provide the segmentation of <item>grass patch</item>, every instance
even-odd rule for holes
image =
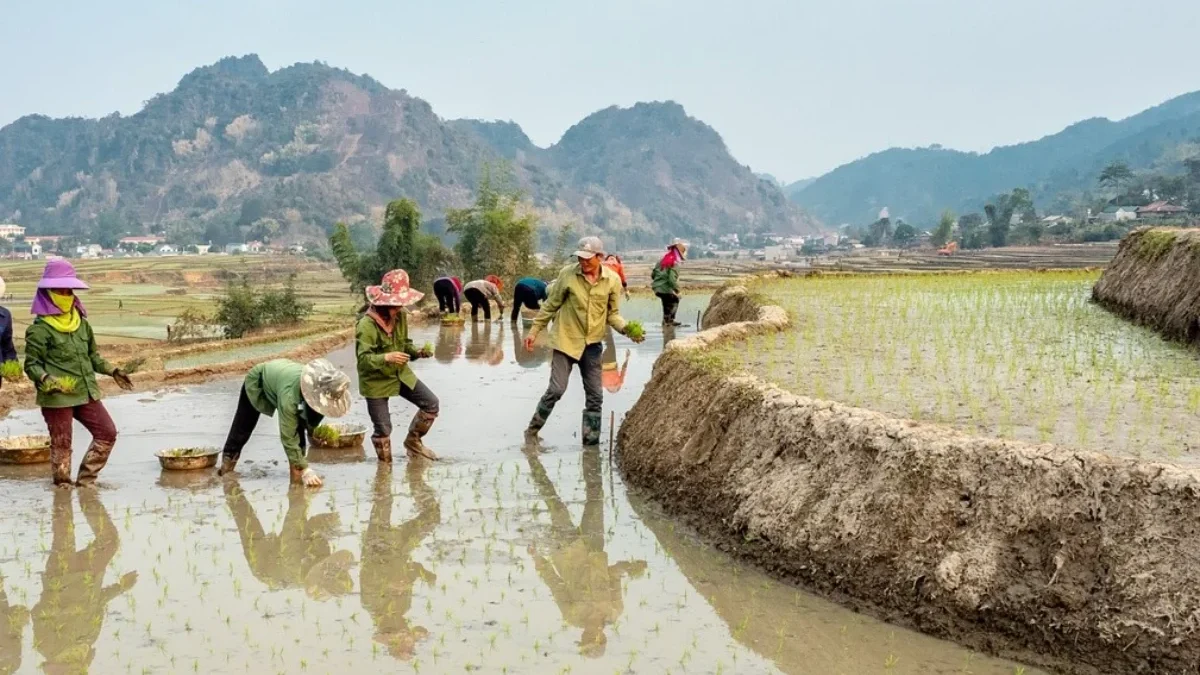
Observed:
[[[1194,350],[1164,340],[1150,330],[1134,326],[1088,302],[1097,272],[1038,272],[1016,271],[947,275],[831,276],[758,282],[753,289],[785,308],[795,320],[790,330],[719,347],[714,353],[726,370],[745,370],[806,396],[843,402],[913,419],[943,423],[973,433],[1038,442],[1050,442],[1119,454],[1190,461],[1193,448],[1200,450],[1200,363]]]

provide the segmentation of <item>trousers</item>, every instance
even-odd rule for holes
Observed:
[[[585,411],[598,413],[602,411],[603,398],[601,357],[603,350],[601,343],[594,343],[586,347],[581,357],[577,360],[560,351],[555,350],[552,357],[550,383],[539,403],[539,408],[547,411],[551,411],[566,391],[572,366],[578,366],[585,391]]]
[[[368,412],[374,428],[373,438],[390,438],[393,428],[388,398],[367,398]],[[413,404],[420,410],[427,413],[436,415],[439,411],[439,398],[419,379],[416,386],[412,388],[402,384],[399,396]]]

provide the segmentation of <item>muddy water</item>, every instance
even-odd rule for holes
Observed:
[[[55,492],[40,469],[0,469],[7,510],[0,532],[0,672],[337,672],[660,673],[1002,673],[1035,672],[856,615],[750,570],[700,544],[628,494],[609,462],[607,424],[601,450],[580,451],[577,438],[583,394],[575,380],[544,433],[548,453],[523,453],[521,432],[549,376],[545,349],[528,356],[515,350],[521,336],[506,325],[441,331],[425,328],[414,337],[436,345],[437,359],[417,364],[418,373],[441,398],[443,413],[428,442],[448,460],[434,465],[379,466],[366,450],[312,453],[327,486],[313,493],[290,489],[271,420],[263,420],[245,452],[237,478],[161,473],[152,452],[174,446],[220,445],[235,406],[236,380],[108,400],[123,435],[98,491]],[[606,410],[621,414],[633,403],[665,336],[649,322],[647,343],[637,348],[618,337],[607,359],[617,366],[607,377]],[[0,423],[5,435],[40,430],[38,414],[25,410]],[[651,320],[654,307],[636,299],[629,313]],[[412,409],[396,403],[396,424],[402,430]],[[369,423],[361,401],[348,421]],[[353,356],[346,348],[331,357],[349,368]],[[87,439],[78,438],[76,461]]]

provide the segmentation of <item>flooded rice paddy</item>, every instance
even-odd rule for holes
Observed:
[[[415,340],[435,342],[437,358],[415,364],[419,375],[441,398],[442,415],[427,440],[447,460],[442,463],[378,465],[369,449],[310,454],[327,485],[317,492],[291,489],[272,419],[261,421],[235,477],[161,472],[153,452],[175,446],[220,446],[236,404],[239,380],[108,399],[122,436],[98,491],[51,489],[45,468],[0,468],[8,513],[0,526],[0,672],[162,673],[445,672],[534,673],[1033,673],[1027,669],[854,614],[747,568],[700,543],[626,490],[608,455],[607,415],[601,450],[580,450],[578,436],[583,395],[576,378],[544,432],[546,453],[524,452],[521,433],[548,379],[548,350],[527,355],[515,349],[520,337],[507,324],[420,331]],[[606,409],[620,417],[634,402],[666,337],[648,321],[648,340],[637,347],[618,337],[608,358],[617,373],[606,375]],[[40,432],[38,412],[21,411],[0,424],[3,435]],[[654,320],[654,306],[636,299],[627,314]],[[395,402],[397,434],[401,434],[413,409]],[[330,358],[353,373],[352,350],[343,348]],[[368,424],[365,405],[358,401],[347,421]],[[694,316],[699,299],[693,297],[680,316]],[[76,438],[76,463],[86,444],[85,433]]]

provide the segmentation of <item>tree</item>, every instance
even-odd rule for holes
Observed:
[[[882,217],[870,226],[868,235],[865,237],[864,244],[871,246],[880,246],[885,244],[891,237],[893,232],[889,217]]]
[[[448,210],[446,215],[447,231],[459,235],[455,249],[468,277],[474,280],[493,273],[510,282],[536,271],[535,248],[535,236],[537,217],[531,213],[518,213],[522,194],[510,186],[511,179],[508,170],[501,170],[499,176],[494,179],[492,166],[484,165],[474,205],[468,208]]]
[[[103,248],[110,249],[115,248],[125,232],[125,225],[120,215],[110,210],[100,214],[97,220],[93,240]]]
[[[952,211],[946,209],[942,214],[937,226],[932,234],[931,243],[935,247],[940,248],[946,245],[950,240],[955,222],[955,217]]]
[[[984,235],[983,226],[985,221],[983,216],[978,213],[969,213],[962,216],[959,220],[961,247],[965,249],[973,249],[982,248],[986,242]]]
[[[570,223],[560,225],[556,234],[554,246],[548,264],[541,274],[542,278],[555,277],[568,262],[576,237],[575,229]]]
[[[916,229],[911,225],[907,223],[901,223],[896,228],[893,237],[895,242],[903,246],[912,242],[916,239],[917,235]]]
[[[992,246],[999,247],[1007,245],[1014,214],[1020,223],[1036,221],[1036,213],[1031,196],[1028,190],[1024,188],[1015,188],[1011,193],[1000,195],[984,207],[988,220],[988,237]]]
[[[407,199],[391,201],[386,208],[383,230],[374,252],[361,254],[356,250],[349,228],[343,223],[336,224],[330,239],[330,246],[344,278],[350,282],[352,289],[360,291],[368,285],[378,284],[386,272],[397,268],[407,271],[414,287],[430,286],[439,268],[451,261],[451,254],[436,237],[421,231],[421,214],[415,203]]]
[[[1125,162],[1118,160],[1114,160],[1103,169],[1098,178],[1098,182],[1101,187],[1107,187],[1115,191],[1119,192],[1120,184],[1133,178],[1134,173]]]

